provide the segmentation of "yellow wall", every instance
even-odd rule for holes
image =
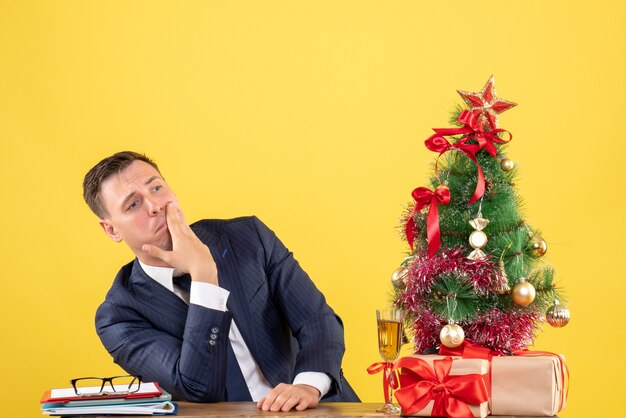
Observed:
[[[366,375],[365,368],[377,359],[374,310],[387,304],[390,276],[407,250],[399,238],[398,220],[414,186],[425,185],[433,155],[422,145],[432,127],[446,127],[450,110],[460,101],[455,89],[478,90],[493,72],[500,97],[521,103],[501,117],[501,124],[515,135],[509,152],[520,168],[519,187],[528,221],[541,229],[550,247],[547,257],[568,292],[573,319],[565,330],[545,329],[535,347],[566,354],[572,375],[569,405],[561,417],[611,416],[626,367],[618,353],[623,350],[625,229],[623,171],[625,98],[626,12],[622,1],[469,1],[225,1],[221,2],[83,1],[2,1],[0,7],[0,213],[2,286],[0,307],[2,379],[3,416],[38,416],[38,400],[44,389],[66,385],[71,377],[119,372],[95,335],[92,317],[119,266],[131,258],[128,249],[107,239],[81,199],[81,180],[86,170],[103,156],[122,149],[140,150],[156,159],[180,198],[189,219],[256,214],[274,229],[295,254],[345,321],[347,350],[343,369],[365,402],[381,401],[380,377]]]

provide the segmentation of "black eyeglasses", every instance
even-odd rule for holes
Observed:
[[[138,375],[122,375],[124,376],[105,377],[87,377],[72,379],[70,382],[77,396],[121,395],[130,394],[139,391],[141,383],[142,377]],[[111,389],[107,391],[104,386],[108,383]]]

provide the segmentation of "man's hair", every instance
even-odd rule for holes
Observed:
[[[85,176],[83,183],[83,196],[90,209],[100,218],[104,218],[109,215],[101,199],[101,187],[103,182],[111,176],[120,173],[135,161],[142,161],[149,164],[153,167],[160,173],[157,164],[145,155],[130,151],[123,151],[114,154],[102,160],[91,169]]]

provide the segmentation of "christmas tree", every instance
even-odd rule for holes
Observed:
[[[516,166],[505,154],[507,144],[512,138],[511,133],[498,127],[498,115],[517,104],[496,97],[493,75],[480,92],[458,91],[467,107],[458,107],[451,120],[455,127],[439,129],[425,141],[426,149],[438,153],[429,187],[419,187],[412,191],[413,201],[403,218],[404,230],[411,252],[392,277],[394,288],[394,304],[406,312],[407,326],[412,333],[417,353],[429,352],[441,344],[454,349],[465,340],[505,354],[525,349],[532,344],[535,334],[544,320],[557,327],[566,325],[570,314],[554,281],[555,270],[542,262],[548,246],[537,228],[532,227],[520,213],[520,201],[515,188]]]

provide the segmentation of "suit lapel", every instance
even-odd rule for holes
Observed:
[[[132,290],[136,297],[146,306],[161,317],[165,318],[165,322],[175,329],[177,334],[182,335],[188,311],[188,305],[172,292],[148,276],[141,267],[136,258],[132,267],[130,279]]]
[[[259,307],[254,297],[257,293],[258,289],[263,285],[263,280],[254,274],[247,274],[246,270],[249,266],[238,263],[237,256],[233,251],[227,236],[226,235],[216,236],[203,228],[195,227],[192,224],[192,228],[200,240],[207,244],[215,261],[218,268],[218,272],[219,286],[231,291],[227,306],[236,318],[243,313],[247,316],[239,316],[238,326],[241,331],[242,327],[239,322],[249,322],[250,314],[254,314]],[[254,331],[249,334],[255,334]]]

